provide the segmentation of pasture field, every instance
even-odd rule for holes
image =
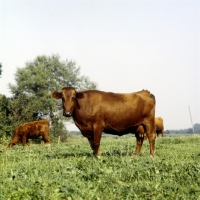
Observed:
[[[102,138],[101,145],[101,158],[97,159],[92,156],[88,141],[81,136],[73,136],[68,139],[68,142],[59,144],[51,144],[51,148],[46,148],[39,144],[35,144],[23,150],[21,145],[16,146],[10,150],[6,148],[6,144],[0,146],[0,199],[3,200],[27,200],[31,199],[48,200],[59,200],[61,199],[74,200],[84,199],[89,200],[98,200],[149,199],[159,199],[172,200],[176,199],[187,200],[200,200],[200,136],[183,136],[156,138],[156,151],[154,159],[149,157],[149,145],[148,141],[144,141],[140,156],[136,157],[132,156],[135,149],[135,136],[114,137],[108,136]]]

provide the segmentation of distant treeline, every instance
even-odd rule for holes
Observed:
[[[167,134],[173,133],[178,134],[192,134],[193,132],[192,128],[188,128],[186,129],[172,130],[165,130],[164,133]],[[194,133],[200,133],[200,124],[199,123],[195,123],[197,124],[194,124]]]

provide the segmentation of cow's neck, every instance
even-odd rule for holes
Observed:
[[[79,125],[77,124],[81,124],[81,117],[79,113],[79,109],[75,107],[73,111],[73,112],[72,116],[74,121],[77,126]]]

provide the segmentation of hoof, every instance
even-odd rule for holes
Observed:
[[[93,155],[98,159],[100,159],[100,155]]]
[[[50,147],[50,143],[46,144],[45,143],[45,147]]]

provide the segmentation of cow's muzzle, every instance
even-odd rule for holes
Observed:
[[[72,115],[72,113],[70,112],[63,112],[63,116],[67,117],[71,117]]]

